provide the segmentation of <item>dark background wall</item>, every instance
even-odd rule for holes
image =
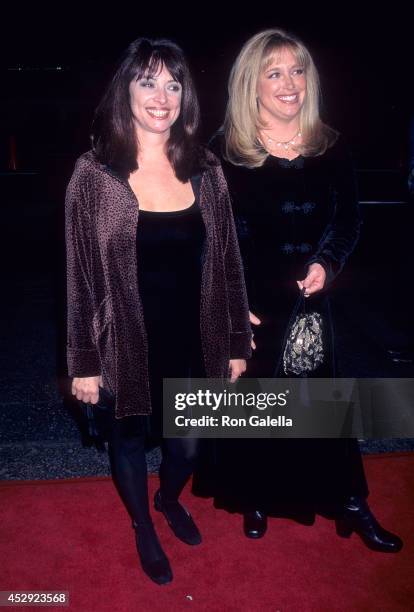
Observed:
[[[231,66],[243,42],[260,29],[277,26],[286,28],[301,36],[311,49],[321,74],[324,118],[347,136],[352,145],[359,167],[395,169],[405,167],[408,121],[413,108],[411,37],[408,11],[393,3],[384,9],[377,5],[333,3],[323,7],[314,3],[302,5],[296,2],[279,3],[215,4],[205,2],[187,6],[181,3],[139,3],[92,6],[54,5],[47,9],[18,7],[3,22],[0,61],[3,86],[0,101],[2,124],[0,136],[0,164],[4,169],[9,159],[9,136],[15,136],[19,167],[43,168],[56,158],[70,158],[89,147],[88,136],[92,113],[117,59],[130,41],[141,35],[171,37],[183,46],[191,61],[202,104],[204,135],[207,139],[221,122],[226,100],[226,85]]]

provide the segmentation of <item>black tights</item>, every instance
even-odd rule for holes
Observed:
[[[109,453],[112,475],[120,495],[132,519],[137,522],[145,522],[150,521],[147,475],[147,467],[145,455],[145,436],[133,432],[128,427],[133,421],[128,421],[132,416],[119,420],[115,420],[109,445]],[[177,501],[186,483],[194,469],[196,458],[198,439],[163,439],[162,444],[162,460],[160,468],[160,486],[162,497],[166,502]]]

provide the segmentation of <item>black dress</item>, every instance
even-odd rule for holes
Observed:
[[[329,302],[329,284],[341,269],[347,257],[353,249],[359,233],[359,220],[353,168],[349,156],[340,140],[322,156],[310,158],[299,157],[292,161],[269,156],[262,167],[251,169],[231,164],[222,157],[222,136],[213,139],[212,148],[222,159],[223,169],[229,187],[244,265],[250,308],[262,321],[261,326],[254,326],[256,350],[247,365],[247,377],[283,377],[282,357],[286,332],[299,295],[296,281],[305,279],[308,266],[314,262],[321,263],[327,272],[327,288],[307,300],[306,305],[321,313],[323,321],[324,362],[312,375],[322,377],[336,376],[333,326]],[[196,494],[215,497],[215,506],[241,512],[259,509],[270,515],[299,515],[321,509],[334,512],[350,494],[366,496],[368,492],[357,441],[342,439],[237,439],[239,440],[217,440],[209,470],[206,462],[202,464],[194,480],[193,490]]]
[[[205,228],[198,205],[195,201],[192,206],[184,210],[167,212],[157,212],[140,210],[137,231],[137,271],[148,345],[148,361],[152,411],[152,415],[136,417],[138,421],[145,429],[153,443],[158,443],[162,433],[162,402],[163,378],[203,377],[204,372],[200,333],[200,300],[202,257],[205,234]]]

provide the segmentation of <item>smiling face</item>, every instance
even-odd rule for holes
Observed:
[[[161,68],[157,73],[152,75],[146,74],[141,78],[131,82],[129,88],[131,109],[138,134],[140,130],[157,134],[163,134],[168,138],[171,127],[179,116],[181,106],[182,88],[180,83],[175,80],[163,64]]]
[[[305,99],[306,91],[306,79],[305,68],[300,64],[292,51],[288,48],[284,48],[270,57],[259,77],[257,85],[257,94],[260,116],[266,123],[273,125],[275,121],[288,122],[299,119],[299,115]]]

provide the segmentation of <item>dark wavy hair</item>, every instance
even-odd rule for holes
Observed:
[[[198,136],[200,117],[199,103],[187,61],[180,47],[168,39],[156,39],[138,38],[129,45],[112,80],[106,90],[95,112],[91,135],[93,151],[100,162],[113,168],[125,177],[138,168],[137,155],[139,146],[134,125],[130,102],[129,86],[132,81],[140,79],[145,75],[154,76],[165,66],[172,76],[182,87],[182,95],[180,115],[171,127],[170,137],[167,144],[167,156],[179,180],[186,182],[192,174],[198,171],[201,163]]]

